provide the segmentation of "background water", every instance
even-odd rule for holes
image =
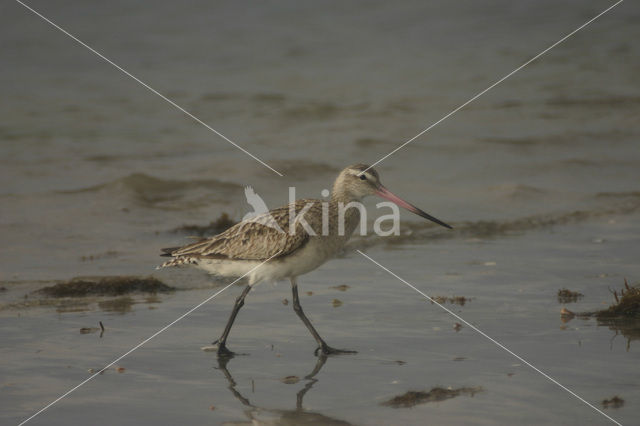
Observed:
[[[159,248],[184,243],[184,235],[170,232],[184,223],[206,224],[226,211],[239,220],[247,210],[242,186],[250,183],[272,208],[287,201],[287,187],[295,185],[299,197],[318,197],[346,164],[375,161],[612,4],[606,1],[386,2],[103,2],[33,1],[28,4],[284,174],[281,178],[14,2],[0,4],[0,179],[0,258],[2,345],[0,416],[9,423],[23,419],[87,377],[87,369],[104,365],[209,295],[220,284],[192,269],[154,273]],[[640,103],[639,6],[627,1],[377,166],[385,185],[457,229],[442,231],[403,212],[402,235],[394,238],[356,237],[351,243],[431,295],[462,295],[473,299],[457,312],[594,404],[618,394],[626,406],[606,411],[624,424],[638,421],[640,398],[637,338],[585,320],[561,324],[556,292],[563,286],[586,294],[571,310],[597,310],[613,301],[608,289],[640,281],[640,152],[638,148]],[[231,360],[227,368],[253,406],[244,405],[232,393],[212,354],[198,350],[220,332],[235,294],[230,290],[126,359],[127,373],[107,372],[36,419],[45,424],[117,422],[121,423],[258,421],[327,423],[338,419],[361,424],[450,423],[594,423],[607,420],[466,327],[455,333],[454,319],[351,250],[343,257],[302,278],[305,308],[330,343],[359,350],[359,355],[329,359],[313,382],[284,385],[279,377],[308,374],[315,365],[312,342],[282,298],[289,297],[287,285],[258,287],[241,314],[229,344],[252,355]],[[15,308],[15,302],[47,282],[84,275],[152,274],[188,291],[160,297],[161,304],[137,303],[124,313],[104,311],[91,299],[83,312],[60,312],[50,307]],[[427,390],[435,386],[482,387],[483,392],[408,409],[392,409],[378,403],[409,390]],[[100,320],[111,330],[102,339],[76,331]],[[296,393],[311,383],[302,410],[295,410]],[[329,287],[349,284],[345,293]],[[334,297],[343,301],[342,307],[332,308]]]

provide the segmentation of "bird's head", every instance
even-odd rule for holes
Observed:
[[[394,194],[382,185],[377,171],[369,166],[364,164],[355,164],[347,167],[340,173],[333,186],[333,191],[344,196],[348,200],[358,201],[367,196],[372,195],[376,195],[392,202],[420,216],[452,230],[451,226],[430,215],[399,197]]]

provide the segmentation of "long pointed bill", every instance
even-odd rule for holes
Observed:
[[[394,203],[401,207],[405,208],[411,212],[436,223],[446,228],[453,229],[451,226],[430,215],[427,213],[395,195],[383,186],[381,186],[376,193],[377,195]]]

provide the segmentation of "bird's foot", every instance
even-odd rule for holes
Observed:
[[[317,356],[320,354],[327,356],[331,355],[348,354],[355,354],[358,352],[356,351],[339,349],[333,348],[326,344],[323,344],[317,348],[313,353]]]
[[[235,356],[236,354],[227,348],[225,343],[219,343],[219,340],[217,340],[212,343],[212,345],[217,346],[217,351],[216,351],[219,358],[231,358]]]

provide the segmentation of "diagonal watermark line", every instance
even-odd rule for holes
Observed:
[[[542,56],[596,20],[624,1],[625,0],[618,0],[618,1],[597,15],[574,30],[515,69],[492,84],[450,112],[426,128],[416,135],[400,145],[371,165],[367,170],[375,166],[404,147],[456,113],[489,91],[510,77]]]
[[[21,422],[19,426],[23,425],[31,420],[58,402],[63,399],[82,386],[93,379],[107,369],[133,352],[193,312],[211,300],[248,275],[268,262],[275,257],[279,255],[281,251],[270,257],[215,293],[186,312],[173,321],[168,324],[123,354],[89,377],[63,394],[59,397],[42,408],[32,415]]]
[[[31,7],[20,0],[14,0],[18,3],[81,45],[144,87],[161,98],[174,107],[237,148],[277,174],[282,177],[284,175],[247,150],[236,143],[223,134],[212,127],[188,111],[184,108],[155,89],[93,48],[72,34],[49,19]]]
[[[360,254],[417,292],[433,303],[434,303],[457,319],[495,344],[549,380],[581,401],[617,425],[622,426],[620,423],[562,384],[555,379],[536,367],[525,359],[518,355],[502,344],[479,329],[445,306],[439,303],[423,292],[366,254],[359,250],[355,250]]]

